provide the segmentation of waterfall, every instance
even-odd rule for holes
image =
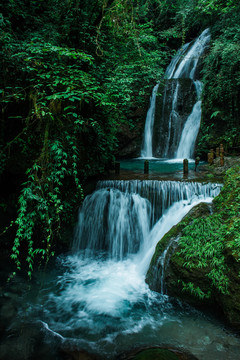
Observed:
[[[115,188],[111,188],[107,184],[107,188],[103,188],[98,190],[86,198],[79,214],[79,224],[77,228],[74,244],[74,249],[85,249],[87,257],[95,251],[107,251],[112,258],[117,259],[122,259],[127,254],[136,253],[139,249],[140,245],[149,232],[151,210],[149,201],[135,193],[122,192]]]
[[[79,219],[73,246],[75,250],[79,250],[84,249],[86,258],[100,251],[107,253],[107,257],[114,259],[124,259],[130,255],[139,253],[142,248],[146,248],[146,241],[148,244],[151,231],[160,220],[174,204],[188,204],[195,200],[200,201],[212,198],[218,194],[221,187],[217,184],[203,184],[195,182],[166,181],[148,180],[142,181],[140,180],[110,180],[98,182],[96,191],[85,199],[79,213]],[[166,225],[170,227],[174,225],[171,218]]]
[[[34,304],[26,304],[23,310],[24,317],[34,310],[36,318],[40,317],[48,336],[57,336],[65,348],[82,349],[99,354],[105,359],[111,359],[131,348],[136,342],[140,347],[155,343],[160,344],[169,343],[173,346],[183,345],[191,352],[192,337],[189,341],[189,334],[196,330],[196,346],[199,350],[199,329],[203,329],[201,336],[205,342],[207,325],[212,338],[210,342],[215,344],[215,337],[212,326],[201,322],[204,318],[201,314],[196,319],[196,311],[189,312],[190,310],[181,305],[181,312],[166,296],[151,290],[145,280],[148,268],[157,244],[167,232],[187,214],[190,209],[201,202],[210,202],[219,193],[221,186],[217,184],[202,184],[194,182],[137,180],[127,181],[99,181],[95,192],[86,197],[80,209],[78,224],[74,241],[74,250],[71,254],[63,255],[58,258],[59,269],[56,277],[51,271],[48,286],[44,285],[37,297],[34,293]],[[169,246],[160,260],[162,264],[161,273],[162,279],[161,290],[165,292],[164,284],[165,270],[173,248]],[[215,351],[212,360],[218,358],[219,351]],[[198,358],[208,358],[208,347],[205,355]],[[186,329],[186,340],[184,334],[182,328]]]
[[[141,157],[146,158],[151,158],[152,156],[152,138],[154,119],[155,115],[155,111],[156,97],[159,85],[158,83],[153,89],[151,98],[150,99],[150,105],[147,113],[145,125],[144,136],[143,147],[141,153]]]
[[[178,239],[179,241],[179,236],[176,238],[174,238],[170,240],[166,248],[163,252],[159,257],[157,261],[156,267],[162,270],[160,275],[159,282],[160,284],[158,285],[161,294],[166,294],[165,278],[166,274],[166,270],[168,266],[171,256],[173,253],[177,245]]]
[[[210,33],[209,29],[205,29],[197,39],[192,43],[185,44],[185,46],[179,50],[176,56],[176,59],[174,58],[167,69],[165,74],[168,79],[175,78],[175,79],[182,78],[187,78],[194,79],[195,77],[196,70],[199,60],[203,53],[210,40]]]
[[[202,90],[202,82],[198,81],[194,81],[194,83],[196,90],[197,97],[197,101],[194,105],[191,113],[187,119],[183,129],[179,145],[176,154],[176,158],[192,158],[194,153],[195,144],[197,135],[199,131],[200,126],[201,114],[201,103],[202,103],[200,99]]]
[[[151,119],[151,127],[152,139],[148,140],[149,152],[151,156],[163,158],[193,158],[195,145],[200,125],[201,115],[201,99],[202,83],[197,79],[199,75],[199,67],[201,64],[201,59],[210,40],[210,32],[207,28],[197,39],[181,47],[167,68],[165,74],[165,86],[163,90],[162,102],[158,104],[152,105],[155,113],[156,107],[158,110],[155,117]],[[146,126],[149,120],[147,115],[144,134],[144,140],[149,136],[150,132],[146,130],[150,125]],[[145,152],[142,149],[141,156],[145,156]]]

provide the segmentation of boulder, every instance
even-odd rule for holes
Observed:
[[[151,347],[134,350],[126,354],[122,354],[121,356],[116,359],[119,360],[198,360],[193,355],[180,349],[165,346],[163,347]]]
[[[200,203],[195,207],[183,218],[181,222],[176,225],[167,233],[164,236],[158,243],[156,247],[155,252],[151,261],[149,269],[146,277],[146,281],[149,285],[150,289],[161,293],[162,283],[161,285],[162,268],[161,261],[159,261],[165,249],[169,247],[168,254],[169,260],[167,272],[166,278],[167,284],[167,293],[174,296],[181,297],[182,299],[183,295],[178,280],[182,278],[185,279],[191,277],[191,275],[188,270],[184,268],[182,259],[176,259],[174,255],[178,240],[181,235],[182,229],[189,224],[193,220],[197,218],[209,215],[211,211],[211,205],[204,203]],[[169,267],[171,267],[171,272],[170,274]],[[173,245],[171,248],[171,244]]]
[[[231,240],[224,237],[222,248],[222,255],[224,258],[225,269],[223,273],[228,282],[227,291],[221,289],[221,281],[212,279],[208,274],[215,269],[210,265],[199,267],[194,265],[194,256],[190,263],[194,266],[186,266],[186,260],[180,252],[182,244],[178,242],[185,227],[191,224],[194,219],[200,219],[207,218],[213,212],[209,204],[201,203],[192,209],[183,219],[180,223],[175,226],[161,239],[157,245],[146,277],[146,281],[151,289],[158,292],[162,292],[186,302],[193,306],[200,308],[207,308],[212,307],[213,311],[218,311],[225,319],[230,326],[237,330],[240,330],[240,266],[239,257],[233,248],[227,244]],[[168,249],[167,260],[163,265],[161,260],[163,252]],[[165,275],[164,280],[164,288],[162,282],[163,266],[165,266],[164,271]]]

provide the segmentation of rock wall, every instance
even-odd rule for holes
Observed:
[[[165,288],[168,295],[177,298],[190,304],[202,308],[207,308],[212,307],[213,311],[218,310],[225,318],[228,323],[235,329],[240,330],[240,265],[238,256],[227,244],[223,244],[224,261],[227,269],[226,274],[228,281],[227,291],[221,291],[218,284],[214,284],[209,275],[212,270],[211,266],[201,267],[203,268],[186,266],[186,260],[181,253],[181,241],[179,240],[177,247],[174,248],[168,261],[165,278]],[[159,242],[157,246],[146,277],[146,281],[151,289],[158,292],[162,290],[161,282],[162,270],[159,260],[164,250],[172,240],[180,239],[184,229],[196,219],[201,218],[201,219],[208,218],[212,212],[208,204],[203,203],[198,205],[189,212],[182,221],[171,229]],[[202,294],[207,294],[207,296],[202,296]]]
[[[190,79],[183,78],[181,79],[165,79],[158,90],[158,95],[156,101],[156,107],[153,137],[153,156],[158,157],[167,157],[172,158],[174,156],[179,144],[182,132],[185,122],[192,110],[197,98],[196,91],[193,81]],[[176,90],[176,86],[178,86],[177,95],[177,99],[173,110],[173,98]]]

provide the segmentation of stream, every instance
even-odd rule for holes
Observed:
[[[99,355],[103,359],[115,359],[119,354],[132,349],[147,346],[165,346],[176,347],[191,353],[199,360],[239,359],[240,339],[215,316],[207,312],[202,312],[165,295],[151,291],[145,281],[145,276],[157,243],[166,232],[177,223],[197,204],[203,201],[209,203],[219,193],[221,186],[217,184],[205,184],[174,181],[142,180],[123,181],[110,180],[99,182],[95,192],[87,196],[79,212],[79,217],[71,252],[58,257],[49,266],[47,271],[40,271],[36,273],[31,286],[17,277],[14,283],[2,291],[6,302],[1,309],[2,314],[8,310],[8,324],[3,335],[0,347],[0,360],[21,359],[62,359],[58,349],[83,350]]]

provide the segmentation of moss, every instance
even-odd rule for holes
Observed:
[[[179,358],[177,355],[170,351],[165,349],[149,349],[141,352],[134,357],[133,360],[152,360],[150,359],[159,360],[178,360]]]
[[[164,235],[164,237],[159,241],[157,245],[152,259],[150,265],[148,272],[147,271],[146,281],[149,285],[151,289],[156,291],[157,289],[156,285],[154,285],[158,279],[155,278],[158,259],[171,241],[177,238],[181,233],[184,228],[192,222],[196,218],[208,215],[210,211],[208,204],[204,203],[200,203],[195,207],[183,218],[181,222],[176,225]]]
[[[178,246],[171,258],[169,262],[165,279],[168,294],[177,297],[190,303],[197,306],[213,304],[220,308],[227,321],[236,328],[240,329],[240,237],[240,194],[239,190],[240,186],[240,166],[236,166],[227,171],[224,182],[224,186],[220,194],[214,199],[213,206],[214,213],[209,213],[203,204],[192,210],[181,222],[168,232],[158,244],[147,275],[147,280],[149,284],[154,290],[158,291],[157,283],[159,272],[156,271],[156,266],[159,258],[171,239],[173,239],[179,236]]]
[[[197,359],[191,354],[182,350],[182,349],[175,348],[164,346],[162,347],[153,347],[140,349],[131,351],[131,352],[126,355],[120,356],[119,360],[152,360],[193,360]]]

